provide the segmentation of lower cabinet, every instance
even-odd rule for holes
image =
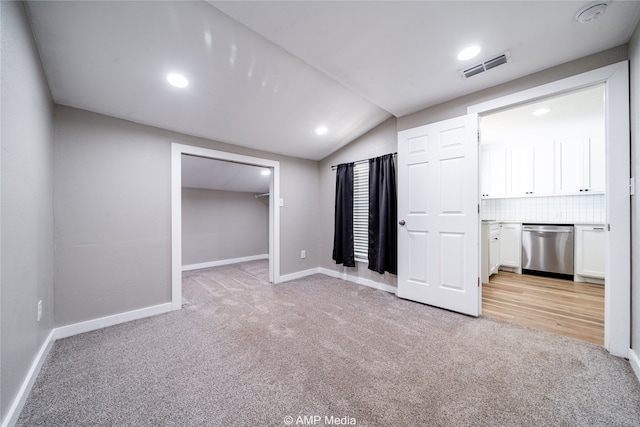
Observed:
[[[498,271],[500,264],[500,253],[501,249],[500,242],[501,234],[500,225],[497,225],[490,227],[489,259],[489,275],[496,273]]]
[[[604,225],[576,225],[574,235],[574,251],[575,263],[574,280],[578,282],[593,281],[588,279],[596,279],[595,283],[602,283],[605,278],[605,251],[606,239]]]
[[[499,252],[500,256],[499,264],[501,269],[521,273],[522,237],[522,225],[518,223],[503,223],[500,232],[500,248]]]
[[[500,238],[501,224],[492,222],[483,222],[481,229],[481,252],[482,256],[481,263],[481,279],[483,283],[489,283],[489,276],[497,272],[500,264]]]

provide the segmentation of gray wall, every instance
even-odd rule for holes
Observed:
[[[1,75],[1,224],[1,258],[0,262],[1,280],[1,357],[1,414],[3,421],[40,347],[53,327],[53,227],[52,204],[52,156],[53,106],[22,2],[0,2],[2,56]],[[43,319],[37,323],[37,303],[43,300]]]
[[[640,184],[640,24],[636,29],[629,46],[631,93],[631,138],[632,144],[631,148],[632,166],[631,176],[636,177],[636,185]],[[636,196],[632,197],[631,205],[632,227],[632,308],[631,312],[632,320],[632,348],[636,356],[640,359],[640,204],[638,192],[638,187],[636,187]]]
[[[251,256],[268,254],[269,207],[261,199],[257,199],[253,193],[224,191],[189,188],[182,188],[182,265],[198,264]]]
[[[61,326],[168,302],[171,295],[170,257],[171,249],[170,227],[171,143],[175,142],[280,161],[281,177],[281,197],[285,200],[281,212],[281,274],[295,273],[318,265],[319,230],[315,226],[319,219],[317,162],[291,158],[188,136],[64,106],[57,106],[54,145],[54,201],[56,246],[55,309],[55,326]],[[300,260],[300,249],[307,249],[307,259]]]
[[[322,255],[320,259],[320,266],[331,270],[395,287],[397,282],[396,276],[388,273],[381,275],[368,269],[366,263],[357,262],[354,268],[337,265],[332,259],[334,220],[335,188],[335,172],[330,168],[333,165],[371,158],[397,151],[397,137],[396,120],[394,116],[345,147],[320,162],[320,186],[321,208],[320,214],[322,235],[321,239]]]

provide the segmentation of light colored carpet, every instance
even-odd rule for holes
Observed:
[[[19,418],[18,426],[263,426],[308,425],[325,426],[332,417],[366,426],[640,426],[640,386],[627,361],[611,356],[600,346],[487,318],[476,319],[396,298],[391,294],[320,275],[277,285],[267,284],[267,262],[259,261],[185,273],[183,283],[184,309],[56,341]]]

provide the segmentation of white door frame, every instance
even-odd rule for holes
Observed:
[[[628,357],[630,345],[631,252],[630,231],[630,198],[629,189],[630,167],[629,78],[629,65],[627,60],[608,66],[468,107],[467,112],[480,114],[565,92],[603,83],[605,87],[606,153],[606,224],[609,229],[607,233],[605,307],[604,347],[612,354],[622,357]]]
[[[203,148],[176,143],[172,143],[171,164],[172,175],[171,182],[171,209],[172,213],[171,226],[171,240],[172,252],[171,267],[172,271],[171,278],[171,302],[173,311],[182,307],[182,161],[183,154],[268,168],[272,170],[270,185],[269,202],[269,282],[274,283],[280,283],[280,263],[279,256],[280,252],[279,187],[280,175],[279,162],[271,160]]]

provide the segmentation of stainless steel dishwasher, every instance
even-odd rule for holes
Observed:
[[[523,224],[522,245],[522,273],[545,275],[573,280],[574,268],[574,225]]]

